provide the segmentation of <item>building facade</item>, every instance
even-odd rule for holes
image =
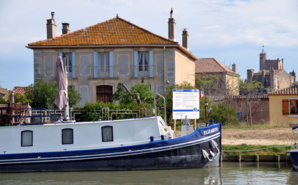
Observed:
[[[247,81],[250,82],[254,81],[262,83],[261,84],[262,88],[267,88],[269,92],[270,91],[274,91],[290,87],[290,85],[296,81],[296,75],[294,69],[292,72],[288,73],[284,70],[284,60],[282,59],[271,60],[267,59],[267,55],[264,50],[264,45],[262,51],[260,54],[260,68],[259,72],[255,73],[253,69],[248,69],[247,72]]]
[[[50,82],[55,81],[55,66],[58,56],[62,57],[67,69],[69,86],[71,86],[81,94],[82,99],[79,105],[84,106],[85,102],[94,102],[99,101],[108,102],[112,101],[112,95],[116,90],[118,83],[121,82],[129,89],[135,84],[142,83],[147,83],[153,92],[163,94],[167,84],[179,84],[186,81],[194,85],[195,81],[194,77],[195,63],[196,57],[188,51],[188,32],[184,33],[184,43],[182,47],[175,39],[175,20],[172,16],[172,11],[168,22],[169,28],[169,38],[164,38],[119,17],[114,18],[73,32],[69,32],[69,23],[62,23],[62,36],[56,36],[56,25],[53,13],[52,18],[47,20],[47,40],[38,41],[28,44],[27,48],[32,49],[34,54],[34,82],[39,81],[46,81]]]
[[[240,75],[236,72],[236,64],[233,64],[233,65],[232,69],[231,69],[220,62],[213,58],[200,58],[195,62],[196,64],[195,68],[196,78],[196,87],[200,88],[201,89],[205,89],[205,94],[211,96],[232,96],[239,95],[239,79]],[[199,79],[207,81],[208,80],[212,80],[212,83],[210,87],[200,87],[199,80]]]
[[[272,125],[285,126],[289,126],[298,125],[297,121],[298,115],[298,84],[291,85],[293,86],[273,92],[272,92],[268,94],[269,98],[269,110],[270,124]]]

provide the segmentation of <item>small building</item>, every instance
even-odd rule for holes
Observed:
[[[232,70],[217,60],[213,58],[201,58],[195,61],[196,85],[199,89],[206,89],[206,90],[205,94],[211,96],[227,96],[239,95],[239,79],[240,75],[236,72],[236,64],[233,64]],[[212,87],[200,87],[199,80],[199,79],[204,80],[213,80]]]
[[[26,92],[26,88],[28,87],[16,86],[15,86],[13,90],[13,93],[16,94],[24,95]]]
[[[146,83],[153,92],[163,94],[167,84],[179,84],[185,81],[193,85],[195,84],[195,61],[198,59],[189,51],[188,44],[188,34],[187,29],[183,30],[183,46],[176,41],[176,23],[171,10],[168,26],[169,37],[165,38],[151,32],[117,16],[109,20],[73,32],[69,32],[69,23],[62,23],[62,35],[56,37],[56,23],[54,17],[54,12],[52,12],[52,18],[47,20],[47,39],[45,40],[29,43],[27,47],[33,50],[34,60],[34,82],[41,81],[45,81],[50,82],[55,81],[55,65],[58,55],[62,57],[69,73],[68,79],[69,85],[79,92],[82,98],[80,105],[84,106],[85,102],[94,102],[98,101],[107,102],[112,102],[112,95],[116,90],[118,82],[122,82],[129,90],[134,84],[142,83]]]
[[[273,92],[268,93],[269,99],[269,114],[270,124],[272,125],[285,126],[298,125],[298,85],[296,84],[295,84],[290,87]]]
[[[0,97],[2,97],[6,102],[9,98],[10,91],[7,89],[0,87]]]
[[[262,51],[260,54],[260,70],[256,73],[255,74],[253,69],[248,69],[247,72],[247,81],[250,82],[254,81],[262,83],[261,84],[261,88],[266,88],[268,92],[275,91],[289,87],[292,83],[296,81],[296,75],[294,69],[292,72],[288,73],[284,70],[284,60],[282,59],[277,58],[276,60],[271,60],[267,59],[267,55],[264,50],[264,45]],[[266,91],[262,91],[262,93],[266,93]]]

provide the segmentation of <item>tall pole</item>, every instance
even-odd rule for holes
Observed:
[[[205,108],[205,119],[206,127],[208,124],[208,116],[207,111],[208,103],[206,100],[204,104]]]
[[[67,68],[65,65],[65,74],[66,88],[67,101],[67,105],[65,109],[64,119],[67,120],[71,119],[69,117],[69,107],[68,92],[68,76],[67,78],[68,73],[66,69]]]

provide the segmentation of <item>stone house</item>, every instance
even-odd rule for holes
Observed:
[[[141,83],[146,83],[153,92],[163,94],[167,84],[179,84],[185,81],[195,85],[194,75],[196,58],[188,49],[188,34],[187,30],[183,30],[183,45],[181,46],[176,40],[175,20],[171,12],[168,24],[168,38],[162,37],[117,16],[111,19],[73,32],[69,32],[69,23],[62,23],[62,35],[57,36],[56,31],[56,24],[53,11],[52,18],[47,20],[47,39],[45,40],[29,43],[27,47],[33,50],[34,58],[34,82],[39,81],[46,81],[50,82],[55,81],[55,64],[58,56],[63,57],[64,62],[69,73],[68,78],[69,86],[71,86],[81,94],[82,99],[79,105],[83,106],[87,102],[94,102],[99,101],[108,102],[112,101],[112,95],[115,91],[119,82],[122,82],[129,90],[134,84]]]
[[[253,69],[248,69],[247,72],[247,81],[250,82],[254,81],[262,83],[261,84],[262,88],[268,88],[268,91],[274,91],[290,87],[291,84],[296,81],[296,75],[294,69],[292,72],[288,73],[284,70],[284,60],[282,59],[271,60],[267,59],[267,55],[264,50],[264,45],[262,51],[260,54],[260,68],[259,72],[255,73]]]
[[[298,125],[297,119],[298,117],[298,84],[296,83],[290,87],[273,92],[268,93],[269,99],[269,111],[270,125],[286,126]]]
[[[231,69],[223,64],[217,60],[213,58],[201,58],[195,61],[196,85],[199,89],[205,89],[206,92],[204,92],[208,97],[225,96],[239,95],[239,79],[240,75],[236,72],[236,64],[233,64],[232,69]],[[213,80],[212,87],[206,87],[208,88],[201,87],[198,83],[199,78],[203,80]]]

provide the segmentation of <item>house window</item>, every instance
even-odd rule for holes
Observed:
[[[64,66],[66,66],[67,72],[71,73],[72,71],[72,54],[70,53],[63,53],[62,57],[63,59]]]
[[[27,131],[22,131],[21,134],[21,146],[24,147],[29,146],[33,146],[33,131],[29,130],[25,130]]]
[[[139,52],[138,57],[138,62],[139,72],[147,72],[148,70],[149,56],[149,52]]]
[[[298,99],[284,99],[283,102],[283,115],[298,115]]]
[[[102,73],[106,72],[104,73],[108,73],[109,71],[110,66],[109,65],[110,62],[109,59],[110,61],[109,57],[109,53],[100,53],[99,59],[100,67],[100,72]]]
[[[67,129],[62,129],[62,144],[73,144],[73,129],[69,128],[65,128]]]
[[[113,141],[113,127],[111,126],[105,126],[103,127],[102,128],[102,142],[108,142]]]

